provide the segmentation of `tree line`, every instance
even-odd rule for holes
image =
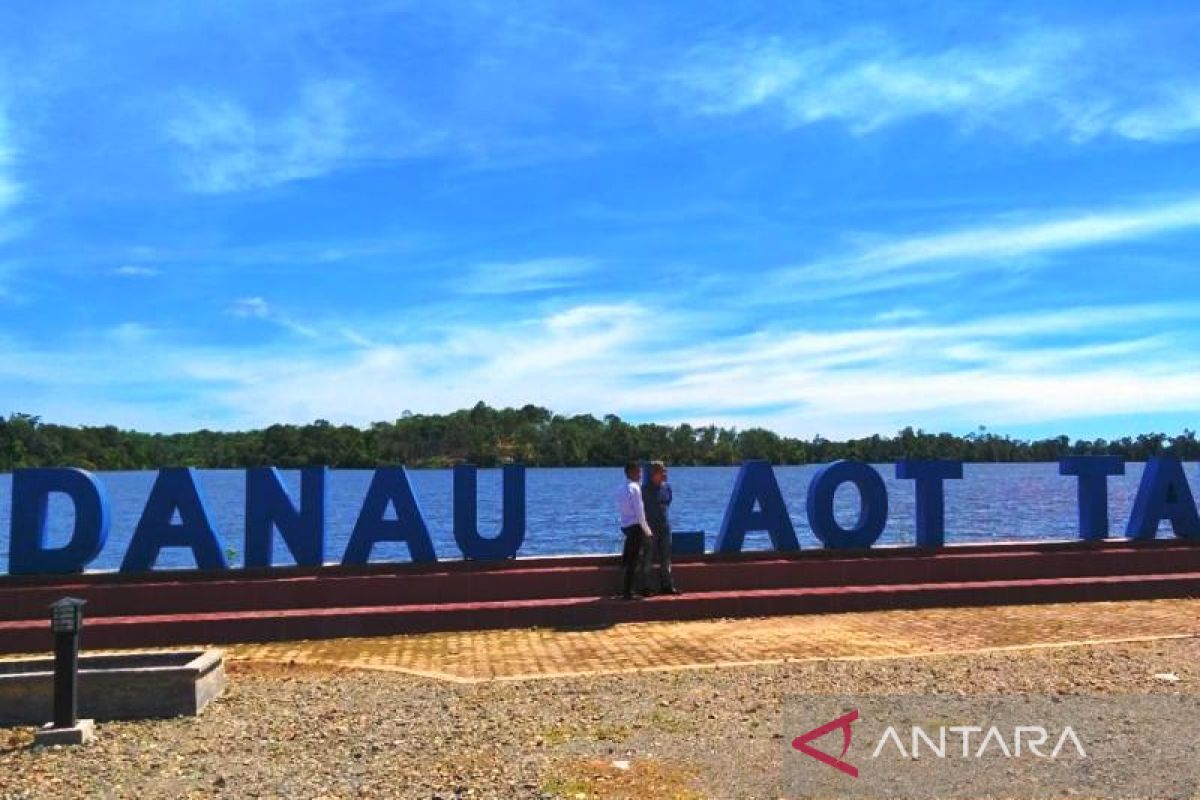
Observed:
[[[0,417],[0,471],[29,467],[74,466],[99,470],[134,470],[173,466],[212,468],[324,465],[336,468],[370,468],[387,463],[418,467],[438,467],[464,462],[487,466],[513,462],[534,466],[617,466],[631,459],[662,459],[673,465],[732,465],[748,459],[766,459],[776,464],[824,463],[843,458],[879,463],[905,458],[954,459],[970,462],[1045,462],[1071,455],[1121,455],[1132,462],[1167,453],[1185,460],[1200,460],[1200,441],[1190,428],[1175,436],[1157,432],[1110,440],[1073,440],[1066,436],[1027,441],[980,430],[962,436],[906,428],[893,435],[831,441],[818,435],[809,440],[779,435],[766,429],[629,423],[614,415],[559,415],[537,406],[497,409],[481,404],[446,414],[414,414],[406,411],[393,422],[377,422],[363,428],[320,420],[304,425],[272,425],[262,429],[229,432],[206,430],[167,434],[123,430],[113,426],[66,426],[46,422],[25,412]]]

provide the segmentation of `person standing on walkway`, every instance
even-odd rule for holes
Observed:
[[[673,497],[672,489],[667,480],[667,470],[663,461],[652,461],[649,466],[649,481],[643,492],[644,504],[647,519],[653,535],[650,544],[643,556],[643,562],[641,566],[643,585],[649,586],[649,575],[653,560],[657,559],[659,566],[658,592],[665,594],[679,594],[673,583],[671,571],[672,542],[669,510]]]
[[[622,555],[623,575],[623,598],[634,599],[635,581],[643,584],[641,565],[644,551],[648,551],[653,534],[646,518],[640,483],[641,469],[639,462],[631,461],[625,465],[625,482],[617,492],[617,502],[619,523],[624,539],[624,547]],[[639,595],[645,591],[644,585],[637,585]]]

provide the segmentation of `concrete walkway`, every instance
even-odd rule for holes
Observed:
[[[994,650],[1074,646],[1105,643],[1200,636],[1200,600],[1157,600],[1150,601],[889,611],[710,621],[632,623],[591,630],[545,628],[465,632],[231,646],[228,651],[232,660],[393,671],[463,683],[531,679],[650,670],[670,670],[801,661],[904,658]]]

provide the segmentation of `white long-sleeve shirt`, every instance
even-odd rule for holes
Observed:
[[[636,481],[628,481],[618,489],[617,498],[618,510],[621,529],[639,524],[647,536],[652,536],[651,530],[647,521],[643,504],[641,488]]]

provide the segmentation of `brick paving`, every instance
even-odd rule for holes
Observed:
[[[229,646],[229,658],[236,660],[401,672],[460,683],[547,678],[581,675],[803,661],[899,658],[1023,648],[1037,648],[1192,637],[1200,634],[1200,600],[1160,600],[1149,601],[912,610],[681,622],[627,623],[599,629],[517,629]]]

